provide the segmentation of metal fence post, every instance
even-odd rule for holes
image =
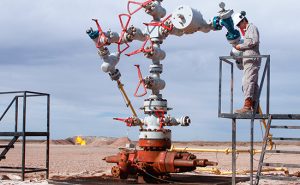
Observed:
[[[50,154],[49,147],[50,131],[50,96],[48,93],[47,98],[47,142],[46,146],[47,144],[46,149],[46,170],[47,168],[46,175],[46,179],[49,179],[49,152]]]
[[[222,110],[221,106],[222,102],[221,104],[222,90],[222,60],[220,56],[219,65],[219,93],[218,108],[218,114],[219,118],[221,116],[221,112]]]
[[[18,130],[18,101],[19,103],[18,99],[19,100],[18,96],[14,97],[16,98],[15,101],[15,132],[19,131]]]
[[[232,185],[235,185],[236,183],[236,119],[232,119]]]
[[[26,109],[27,93],[25,90],[23,100],[23,120],[22,137],[22,179],[24,182],[25,178],[25,172],[26,156],[26,133],[25,135],[26,131]]]

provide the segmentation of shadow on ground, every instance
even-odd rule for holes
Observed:
[[[177,175],[172,175],[172,177],[166,182],[164,182],[158,183],[162,185],[165,184],[197,185],[228,185],[232,184],[231,181],[231,177],[217,176],[211,176],[189,175],[181,175],[175,174]],[[55,179],[55,177],[52,178],[49,182],[49,184],[58,185],[69,185],[73,184],[82,185],[107,185],[112,184],[116,185],[137,184],[137,182],[133,179],[123,180],[115,179],[111,177],[103,176],[105,177],[72,177],[65,179]],[[247,177],[237,177],[235,182],[242,182],[247,181],[250,179]]]

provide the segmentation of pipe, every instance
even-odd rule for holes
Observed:
[[[221,171],[220,169],[216,168],[197,168],[196,171],[201,172],[210,172],[217,175],[230,175],[234,172],[230,171]],[[262,172],[268,172],[277,171],[281,171],[285,173],[285,175],[289,175],[289,173],[288,169],[284,168],[265,168],[267,169],[262,169]],[[245,175],[251,172],[249,171],[251,170],[243,170],[236,172],[236,174],[241,175]],[[252,171],[255,172],[257,172],[257,170]]]
[[[228,148],[224,149],[207,149],[191,148],[186,147],[184,148],[177,148],[173,145],[172,145],[169,151],[184,152],[210,152],[223,153],[228,154],[233,152],[233,150]],[[236,153],[250,153],[250,150],[244,149],[246,150],[236,150]],[[255,150],[254,148],[253,153],[254,155],[258,153],[261,153],[261,150]]]
[[[174,162],[174,166],[177,167],[195,167],[197,164],[198,163],[194,160],[189,160],[175,159]]]
[[[174,166],[177,167],[196,167],[196,166],[200,167],[213,166],[217,166],[218,164],[218,163],[210,161],[209,161],[206,159],[201,159],[191,160],[175,159],[174,162]]]
[[[127,107],[129,107],[132,112],[133,116],[136,117],[137,117],[137,114],[131,103],[131,102],[126,93],[123,87],[125,86],[120,82],[122,81],[118,80],[117,81],[118,87],[120,91],[123,96]],[[140,123],[140,128],[143,129],[142,123],[141,125]]]
[[[120,156],[118,155],[114,155],[116,156],[108,156],[103,158],[102,160],[106,161],[108,163],[118,163],[120,160]]]

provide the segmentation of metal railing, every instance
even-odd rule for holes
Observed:
[[[264,59],[266,60],[262,60],[262,65],[265,61],[262,77],[261,75],[261,80],[259,88],[258,101],[260,98],[266,76],[267,78],[267,85],[266,106],[266,114],[262,116],[262,117],[266,117],[266,120],[268,118],[270,111],[269,103],[270,101],[270,55],[259,55],[257,56],[245,56],[237,57],[227,56],[223,56],[219,57],[220,61],[219,66],[219,90],[218,111],[218,116],[224,118],[231,118],[244,119],[248,119],[252,117],[250,115],[250,117],[246,115],[240,116],[236,114],[234,115],[233,105],[234,95],[234,65],[235,61],[229,61],[232,60],[241,59],[250,58],[248,59],[255,58]],[[230,75],[231,79],[230,86],[230,112],[228,113],[223,113],[222,110],[222,90],[223,70],[223,63],[230,65],[231,71]],[[261,117],[256,118],[261,119]]]
[[[0,132],[0,137],[14,137],[9,144],[3,146],[4,150],[2,152],[0,157],[0,161],[6,158],[6,154],[10,149],[14,147],[14,143],[18,140],[19,136],[21,138],[22,146],[22,156],[21,167],[0,166],[0,173],[22,173],[22,180],[26,179],[25,178],[25,174],[27,173],[42,172],[46,172],[46,178],[49,179],[49,150],[50,128],[50,94],[37,92],[27,91],[15,91],[11,92],[0,92],[0,95],[14,95],[12,100],[2,114],[0,118],[0,125],[2,120],[10,109],[15,105],[14,116],[15,120],[14,121],[15,125],[14,126],[14,132]],[[46,112],[46,131],[42,132],[27,132],[27,104],[29,97],[46,97],[46,107],[47,105]],[[26,141],[27,137],[46,137],[46,154],[45,168],[30,168],[26,167]],[[21,101],[23,106],[21,111],[22,115],[22,129],[20,132],[18,127],[19,125],[19,104]]]
[[[232,119],[232,173],[232,184],[235,184],[236,172],[236,119],[251,119],[250,138],[250,184],[253,185],[253,154],[254,146],[253,148],[254,136],[254,123],[255,119],[268,119],[270,113],[270,109],[269,104],[270,106],[270,55],[259,55],[255,56],[245,56],[237,57],[225,56],[219,57],[220,61],[219,68],[219,89],[218,112],[218,116],[222,118],[227,118]],[[259,87],[259,90],[256,103],[252,114],[235,114],[233,109],[234,91],[234,65],[235,61],[231,61],[229,60],[244,59],[246,58],[253,59],[261,59],[262,65],[264,61],[265,63]],[[230,113],[222,113],[222,91],[223,69],[223,63],[230,64],[230,70],[231,74],[230,79]],[[258,109],[259,103],[260,98],[266,77],[267,77],[267,82],[266,105],[266,114],[260,115],[256,113]]]

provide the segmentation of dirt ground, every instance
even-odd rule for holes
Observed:
[[[86,146],[75,145],[69,142],[59,141],[52,141],[50,147],[50,181],[43,180],[45,176],[44,172],[31,174],[27,174],[25,183],[20,181],[20,174],[12,174],[0,173],[0,184],[7,185],[16,185],[33,184],[38,185],[51,184],[55,185],[72,184],[134,184],[134,181],[128,181],[124,182],[116,180],[110,178],[110,169],[113,164],[108,164],[102,160],[103,157],[118,153],[118,146],[124,146],[128,140],[124,139],[113,141],[109,141],[104,139],[89,142]],[[217,175],[210,172],[203,172],[203,168],[191,173],[176,175],[172,179],[180,184],[206,184],[230,184],[231,175]],[[45,167],[45,159],[46,147],[45,143],[39,142],[35,142],[27,144],[26,157],[26,163],[27,167]],[[222,172],[231,171],[231,154],[218,153],[195,153],[198,158],[203,158],[220,163],[218,164],[217,169]],[[178,142],[174,143],[176,147],[185,147],[217,149],[224,149],[232,147],[230,143],[206,142],[198,142],[182,143]],[[17,143],[13,149],[7,154],[7,159],[0,161],[0,166],[21,166],[21,143]],[[267,161],[273,162],[300,163],[299,155],[293,154],[285,155],[279,154],[267,155]],[[239,172],[249,169],[249,154],[238,154],[237,168]],[[292,150],[299,148],[298,144],[288,143],[277,144],[277,149]],[[260,184],[269,185],[274,184],[278,185],[295,184],[300,184],[295,182],[273,181],[262,180]],[[249,184],[247,175],[238,175],[239,179],[247,182],[237,183],[241,185]],[[249,149],[246,143],[239,143],[238,149]],[[287,169],[290,175],[297,173],[300,169]],[[255,161],[254,165],[256,170],[260,154],[254,156]],[[282,171],[276,172],[272,171],[271,173],[281,176],[286,174]],[[255,149],[261,149],[261,145],[256,145]]]

